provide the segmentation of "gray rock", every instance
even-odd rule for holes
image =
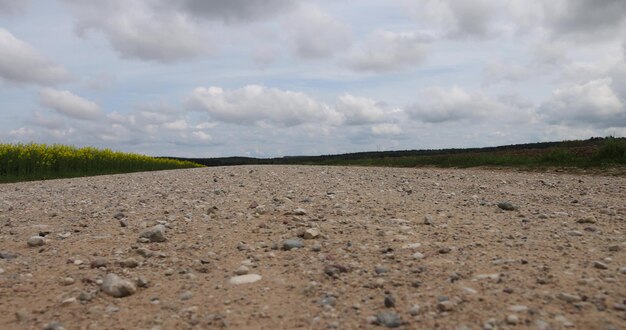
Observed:
[[[626,274],[626,267],[621,267],[619,270],[620,273],[622,274]]]
[[[135,285],[131,282],[109,272],[105,277],[101,286],[101,290],[105,293],[113,297],[120,298],[129,296],[135,293],[136,289]]]
[[[594,224],[598,221],[592,216],[588,216],[590,217],[586,217],[578,219],[576,222],[582,224]]]
[[[511,325],[515,325],[519,323],[519,321],[520,321],[518,316],[514,314],[509,314],[506,318],[506,323]]]
[[[306,210],[305,210],[301,208],[297,208],[292,212],[296,215],[305,215],[307,214]]]
[[[190,291],[185,291],[179,295],[180,300],[187,301],[185,300],[189,300],[193,297],[193,293]]]
[[[262,279],[262,276],[257,274],[245,274],[247,275],[242,275],[233,277],[229,279],[229,283],[235,285],[247,284],[254,283]]]
[[[411,306],[411,308],[409,310],[409,314],[413,316],[415,316],[419,314],[420,310],[420,305],[414,304],[416,305]]]
[[[506,201],[504,202],[499,202],[497,205],[500,209],[510,211],[517,210],[519,207],[510,202]]]
[[[314,239],[320,236],[320,232],[318,229],[314,228],[310,228],[304,231],[303,239]]]
[[[598,261],[594,261],[593,264],[594,268],[605,270],[609,268],[607,265],[602,262]]]
[[[46,323],[48,324],[44,325],[43,330],[65,330],[66,328],[59,322],[53,321],[55,322]]]
[[[0,251],[0,259],[10,260],[14,259],[18,257],[18,254],[7,251]]]
[[[140,238],[142,238],[146,239],[150,242],[162,242],[166,241],[165,232],[166,229],[165,226],[159,224],[151,228],[149,228],[145,230],[141,233]]]
[[[302,240],[296,239],[288,239],[282,242],[282,249],[287,251],[290,250],[304,247]]]
[[[236,271],[235,269],[235,274],[238,275],[244,275],[248,274],[249,270],[249,268],[244,265],[241,265]]]
[[[424,222],[422,222],[426,225],[433,225],[434,223],[433,217],[430,215],[426,215],[424,218]]]
[[[38,236],[31,236],[27,241],[27,245],[31,247],[37,247],[42,246],[45,244],[45,240],[44,237]]]
[[[336,303],[336,297],[332,295],[324,295],[320,300],[320,305],[325,306],[332,306],[334,307]]]
[[[315,243],[311,248],[311,249],[313,252],[317,252],[321,251],[322,247],[322,245],[318,243]]]
[[[95,268],[106,267],[108,263],[107,259],[103,258],[96,258],[90,263],[91,268]]]
[[[395,328],[399,327],[403,324],[404,324],[403,320],[394,312],[388,311],[382,311],[382,312],[377,313],[375,322],[376,324],[390,328]]]
[[[384,303],[385,307],[390,308],[395,307],[396,301],[396,300],[393,296],[389,295],[386,295],[384,299]]]
[[[381,266],[375,266],[375,268],[374,270],[377,275],[379,275],[387,273],[389,271],[388,268]]]
[[[453,310],[455,306],[454,303],[448,300],[444,301],[440,301],[437,305],[437,309],[441,312],[448,312]]]
[[[129,258],[119,261],[119,265],[122,267],[127,268],[135,268],[139,266],[139,262],[136,259],[132,258]]]
[[[557,296],[557,298],[570,303],[583,301],[581,300],[583,299],[579,296],[578,295],[561,292]]]

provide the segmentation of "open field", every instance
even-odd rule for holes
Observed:
[[[626,178],[469,169],[430,169],[306,166],[239,166],[139,173],[0,185],[0,329],[86,329],[194,329],[217,328],[242,329],[361,329],[397,326],[408,329],[626,329]],[[257,279],[254,283],[232,284],[237,281]]]
[[[96,175],[172,169],[202,167],[198,164],[179,160],[156,158],[142,155],[112,151],[107,149],[85,148],[78,148],[70,146],[37,144],[0,144],[0,183],[86,176]]]

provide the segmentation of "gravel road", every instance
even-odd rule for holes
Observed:
[[[196,329],[217,328],[240,329],[362,329],[366,328],[453,329],[626,329],[626,178],[492,170],[358,168],[354,167],[246,166],[141,173],[0,185],[0,329]]]

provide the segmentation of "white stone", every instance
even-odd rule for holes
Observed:
[[[229,279],[229,283],[234,285],[247,284],[254,283],[262,279],[262,276],[257,274],[245,274],[247,275],[242,275],[233,277]]]

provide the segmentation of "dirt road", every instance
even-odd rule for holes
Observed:
[[[626,178],[475,170],[412,169],[278,166],[248,166],[158,172],[0,185],[0,329],[194,329],[217,328],[242,329],[353,329],[395,327],[410,329],[626,329]]]

